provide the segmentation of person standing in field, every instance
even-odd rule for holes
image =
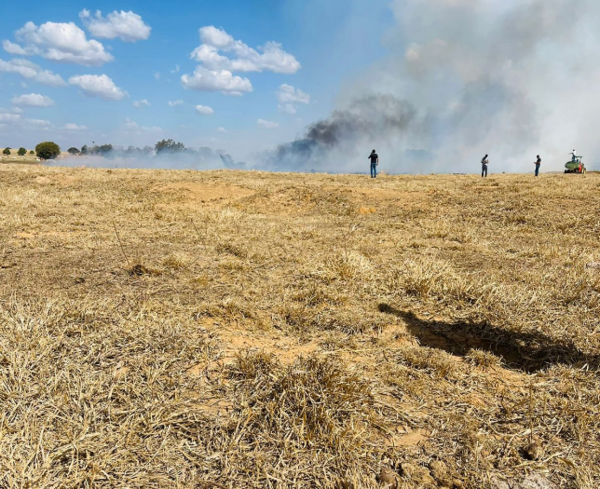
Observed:
[[[539,172],[542,161],[539,155],[537,155],[537,158],[535,162],[535,175],[536,177],[539,176]]]
[[[374,149],[370,155],[369,158],[371,162],[371,178],[376,178],[377,176],[377,166],[379,162],[379,158],[378,155]]]
[[[487,177],[488,175],[488,166],[489,162],[488,158],[488,154],[487,154],[482,158],[481,162],[482,166],[482,177]]]

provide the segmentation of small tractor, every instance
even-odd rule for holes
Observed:
[[[583,157],[581,156],[575,156],[573,159],[565,164],[565,173],[572,173],[585,174],[586,168],[582,161]]]

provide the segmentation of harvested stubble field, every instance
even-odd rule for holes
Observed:
[[[484,180],[474,176],[387,176],[375,181],[363,176],[46,168],[4,165],[0,179],[0,488],[377,488],[487,488],[544,487],[597,489],[600,485],[600,269],[585,265],[600,261],[600,176],[500,175]]]

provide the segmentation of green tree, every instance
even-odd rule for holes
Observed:
[[[170,153],[181,152],[185,150],[185,147],[183,143],[177,142],[171,139],[165,140],[163,140],[156,143],[155,148],[157,154],[166,153]]]
[[[60,155],[60,147],[56,143],[52,142],[42,142],[37,145],[35,149],[37,156],[43,159],[53,159]]]
[[[7,147],[3,150],[3,154],[9,156],[10,156],[11,152],[11,148]]]
[[[81,153],[82,155],[86,155],[89,154],[89,149],[87,145],[83,145],[81,149]]]
[[[21,147],[20,149],[19,147],[18,154],[19,156],[23,156],[27,154],[27,150],[25,148]]]
[[[34,155],[36,153],[32,150],[30,150],[29,153],[30,155]]]
[[[72,155],[76,155],[80,154],[80,150],[74,147],[72,147],[68,149],[68,153]]]
[[[113,147],[112,144],[103,144],[103,145],[95,147],[95,152],[98,154],[103,156],[113,151]]]

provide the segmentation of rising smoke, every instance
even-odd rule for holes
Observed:
[[[390,95],[376,95],[370,94],[354,100],[347,109],[335,111],[329,119],[320,121],[309,126],[305,137],[279,147],[267,160],[265,169],[289,171],[309,171],[317,169],[321,171],[336,171],[335,163],[329,167],[328,162],[335,153],[351,152],[355,150],[357,141],[383,137],[395,139],[404,134],[411,125],[415,123],[415,110],[411,105]]]
[[[395,27],[383,37],[391,55],[377,62],[340,95],[339,109],[328,118],[308,127],[304,137],[279,147],[260,167],[278,170],[366,171],[369,151],[376,147],[382,160],[382,167],[392,172],[426,173],[433,171],[460,172],[474,170],[483,154],[490,153],[491,168],[497,171],[530,171],[535,155],[542,154],[545,170],[558,170],[562,168],[572,147],[582,148],[589,164],[600,150],[600,142],[594,133],[600,119],[600,98],[594,96],[599,80],[600,3],[593,0],[395,0],[391,7],[396,20]]]

